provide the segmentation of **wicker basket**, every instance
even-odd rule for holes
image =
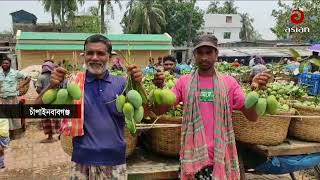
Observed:
[[[147,143],[150,149],[155,152],[165,156],[176,157],[178,157],[180,152],[181,136],[181,127],[169,127],[165,128],[153,128],[147,131],[146,133],[146,137]],[[162,116],[157,122],[157,123],[166,124],[181,124],[182,118],[183,117],[176,117]]]
[[[27,80],[23,80],[19,81],[18,85],[19,95],[20,96],[25,95],[29,89],[30,85],[30,80],[32,79],[25,79]]]
[[[126,157],[129,157],[134,151],[136,147],[138,138],[137,135],[132,135],[127,128],[125,128],[125,132],[126,146]]]
[[[125,137],[127,145],[126,150],[126,157],[130,156],[134,151],[135,147],[136,149],[137,139],[138,139],[137,136],[135,136],[131,135],[129,131],[125,127]],[[61,145],[65,153],[66,153],[70,156],[72,155],[73,147],[72,142],[72,138],[71,136],[67,136],[61,135],[60,138]]]
[[[320,120],[319,119],[311,118],[293,118],[290,124],[289,131],[289,135],[290,135],[299,139],[307,141],[311,141],[320,142]],[[294,107],[297,111],[297,114],[304,116],[320,116],[320,109],[313,108],[309,108],[295,105]]]
[[[242,142],[251,144],[270,145],[277,145],[282,143],[286,139],[288,130],[290,123],[291,117],[278,117],[266,116],[260,117],[258,121],[254,122],[250,121],[239,111],[234,111],[232,115],[235,134],[237,140]],[[281,115],[290,115],[294,114],[294,110],[286,113],[281,113]]]

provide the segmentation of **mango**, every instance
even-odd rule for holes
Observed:
[[[152,104],[155,102],[154,97],[154,90],[151,90],[151,91],[148,96],[148,101]]]
[[[123,107],[126,101],[126,97],[123,95],[119,95],[121,96],[117,96],[116,101],[116,108],[118,112],[122,113],[123,109]]]
[[[74,83],[69,83],[67,86],[67,90],[69,94],[69,95],[73,97],[73,99],[78,100],[81,98],[81,90],[79,85]]]
[[[131,103],[134,107],[135,108],[137,109],[138,108],[142,105],[142,98],[138,91],[134,90],[131,90],[127,93],[126,98],[127,96],[127,101]]]
[[[254,91],[251,91],[251,92],[247,94],[245,101],[245,108],[249,109],[250,108],[254,106],[258,101],[259,97],[258,93]]]
[[[261,116],[265,114],[267,106],[267,100],[264,98],[259,98],[257,103],[255,107],[256,113],[259,115],[257,116]]]
[[[68,97],[66,101],[66,104],[73,104],[74,102],[74,100],[72,96],[68,95]]]
[[[163,89],[160,94],[162,103],[168,105],[174,105],[176,101],[176,97],[174,93],[171,90],[167,89]]]
[[[126,125],[130,133],[133,135],[136,133],[136,127],[135,123],[131,120],[125,118]]]
[[[134,108],[132,104],[128,102],[124,104],[123,108],[123,112],[125,116],[125,118],[129,119],[127,120],[132,120],[134,115]]]
[[[53,102],[56,98],[57,96],[57,92],[59,92],[55,89],[50,89],[44,93],[42,97],[42,100],[44,104],[49,104]]]
[[[161,96],[161,89],[155,89],[153,93],[154,95],[154,97],[156,104],[161,105],[159,104],[163,104],[162,103],[161,99],[162,101]]]
[[[175,83],[171,80],[170,79],[167,83],[167,86],[170,90],[173,86],[174,88]]]
[[[274,95],[270,95],[272,96],[268,96],[267,99],[267,113],[271,114],[272,115],[273,115],[278,113],[279,103]]]
[[[289,105],[285,104],[283,105],[282,106],[282,110],[283,108],[284,112],[288,112],[290,109]]]
[[[67,102],[68,97],[69,95],[67,90],[65,89],[60,89],[57,94],[56,102],[54,103],[61,104],[66,104]]]
[[[143,106],[138,107],[140,108],[134,110],[134,119],[136,123],[140,123],[144,116],[144,110]]]

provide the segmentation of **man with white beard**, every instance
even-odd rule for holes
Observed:
[[[62,133],[73,137],[72,170],[71,169],[70,179],[114,179],[123,180],[127,179],[126,168],[126,157],[125,159],[126,145],[124,135],[125,122],[123,114],[117,111],[115,102],[116,96],[121,94],[124,90],[126,85],[126,79],[122,77],[113,76],[108,72],[107,64],[110,60],[112,49],[111,42],[105,36],[96,34],[87,38],[84,44],[84,56],[86,68],[86,72],[79,73],[76,79],[84,93],[80,101],[82,111],[82,117],[72,122],[76,122],[79,124],[73,124],[65,129],[62,129]],[[63,80],[67,71],[59,67],[53,71],[48,89],[56,88]],[[134,81],[142,82],[142,71],[135,65],[129,65],[128,72]],[[42,92],[35,102],[42,104]]]

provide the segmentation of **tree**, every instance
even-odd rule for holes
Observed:
[[[101,33],[105,33],[107,28],[106,29],[105,22],[105,8],[106,8],[108,16],[109,15],[111,15],[111,18],[114,19],[114,11],[112,2],[116,4],[118,4],[119,8],[122,9],[122,8],[120,0],[99,0],[100,14],[101,19],[100,21],[100,25],[101,29],[100,31]]]
[[[223,6],[219,6],[220,3],[216,0],[213,0],[208,7],[207,12],[207,14],[235,14],[239,13],[237,11],[238,7],[235,6],[234,1],[235,0],[226,0],[223,4]]]
[[[55,0],[42,0],[42,3],[46,12],[50,12],[51,14],[51,20],[54,27],[55,27],[55,14],[56,10],[53,9],[54,3]]]
[[[162,33],[164,28],[166,24],[165,15],[163,11],[162,10],[162,6],[157,3],[153,0],[139,0],[137,1],[130,1],[129,4],[128,8],[122,20],[123,27],[124,29],[124,33],[145,34],[157,34]]]
[[[254,21],[254,19],[249,17],[249,14],[247,13],[242,13],[244,14],[240,14],[242,26],[241,29],[239,36],[242,41],[249,41],[262,39],[262,38],[261,34],[260,34],[254,30],[254,28],[252,24]]]
[[[294,0],[291,6],[283,3],[279,0],[278,4],[280,8],[272,11],[272,16],[276,18],[276,24],[271,30],[277,37],[279,39],[291,39],[295,41],[303,41],[307,42],[318,41],[320,42],[319,34],[320,34],[320,0],[311,0],[307,1],[303,0]],[[290,18],[292,10],[297,10],[295,9],[299,9],[303,11],[305,15],[305,17],[302,23],[297,25],[290,22]],[[299,28],[302,27],[307,27],[311,31],[302,33],[296,32],[286,32],[285,30],[288,28]]]
[[[99,33],[100,31],[100,23],[99,8],[97,7],[91,7],[87,10],[89,10],[89,14],[88,15],[76,16],[70,17],[68,20],[68,29],[70,32],[89,33]]]
[[[48,13],[49,10],[51,13],[52,21],[54,24],[54,18],[56,15],[59,19],[60,24],[63,30],[65,28],[66,22],[65,20],[66,18],[74,16],[76,11],[78,10],[78,3],[83,6],[84,0],[42,0],[42,4],[43,4],[45,9]]]
[[[158,0],[158,3],[161,4],[164,12],[165,13],[166,25],[163,32],[166,32],[172,37],[174,46],[178,46],[187,45],[189,41],[193,41],[194,38],[198,35],[197,33],[203,24],[204,22],[203,17],[204,13],[199,7],[195,6],[194,2],[186,1],[164,0]]]

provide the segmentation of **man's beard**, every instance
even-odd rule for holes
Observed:
[[[86,62],[85,68],[91,73],[95,75],[100,75],[106,72],[108,68],[107,63],[97,62],[88,62],[87,64]]]

